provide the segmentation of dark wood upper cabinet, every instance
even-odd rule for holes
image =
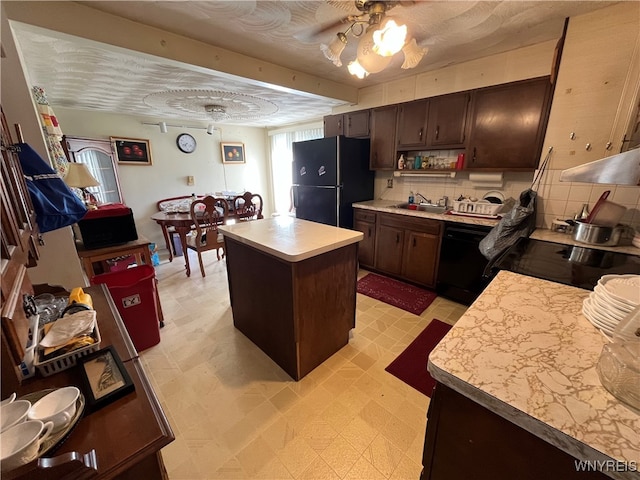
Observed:
[[[406,103],[399,105],[396,134],[398,150],[427,147],[427,136],[429,105],[429,99],[415,101]]]
[[[357,138],[367,138],[370,134],[370,130],[369,126],[370,122],[370,111],[368,110],[352,112],[344,114],[345,136]]]
[[[470,137],[468,143],[466,169],[532,170],[538,166],[549,113],[551,87],[550,76],[480,89],[473,92],[470,119]]]
[[[358,111],[335,115],[324,116],[324,137],[331,137],[341,135],[354,138],[368,138],[370,133],[369,129],[370,111],[366,110]]]
[[[433,147],[438,148],[464,148],[467,114],[470,97],[470,92],[463,92],[454,94],[439,96],[407,103],[400,105],[397,124],[397,146],[398,150],[424,149]]]
[[[343,116],[342,114],[336,115],[325,116],[323,120],[324,126],[324,138],[331,137],[342,135],[344,135]]]
[[[442,147],[460,148],[464,146],[467,111],[470,101],[471,94],[468,92],[459,93],[431,98],[429,102],[428,128],[427,135],[427,146]]]
[[[397,105],[373,108],[371,114],[370,159],[370,169],[375,170],[394,170],[396,165],[396,149],[395,138],[397,110]]]

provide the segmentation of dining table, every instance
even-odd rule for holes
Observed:
[[[169,261],[173,262],[173,250],[171,244],[171,238],[169,232],[169,228],[173,227],[178,234],[180,239],[182,250],[184,253],[185,265],[187,276],[190,276],[190,268],[187,250],[187,234],[192,230],[193,222],[190,213],[182,212],[170,212],[162,211],[153,214],[150,218],[160,225],[169,255]]]
[[[160,225],[169,255],[169,261],[172,262],[174,257],[169,228],[173,227],[175,231],[179,236],[185,263],[186,273],[189,277],[191,272],[187,248],[187,235],[195,228],[193,220],[190,213],[186,212],[161,211],[152,215],[150,218]],[[225,219],[225,223],[233,223],[240,218],[231,211]]]

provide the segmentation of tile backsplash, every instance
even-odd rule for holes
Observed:
[[[604,191],[611,190],[608,200],[625,206],[627,210],[621,222],[640,229],[640,186],[609,185],[559,181],[561,170],[547,170],[542,177],[538,191],[536,224],[538,228],[550,228],[552,220],[572,218],[581,211],[585,203],[592,207]],[[377,172],[375,188],[376,198],[401,202],[407,200],[410,192],[418,192],[434,202],[446,195],[450,203],[461,196],[482,198],[489,192],[500,192],[506,199],[511,198],[518,201],[521,192],[531,187],[534,176],[534,172],[524,173],[507,172],[503,174],[502,187],[497,184],[485,184],[469,180],[469,172],[456,172],[456,178],[440,177],[393,177],[393,172]],[[393,188],[386,187],[388,178],[393,178]]]

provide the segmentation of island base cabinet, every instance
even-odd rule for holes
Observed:
[[[234,326],[245,335],[295,380],[299,380],[348,343],[350,330],[355,327],[355,317],[358,247],[356,243],[297,262],[288,262],[225,236],[228,278]]]
[[[602,480],[610,478],[599,472],[580,472],[576,470],[576,459],[556,447],[442,384],[437,383],[429,408],[423,456],[423,471],[419,480],[458,480],[463,479],[486,480],[573,480]]]

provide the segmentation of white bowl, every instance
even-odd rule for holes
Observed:
[[[70,386],[58,389],[44,396],[33,405],[29,411],[28,416],[29,420],[39,420],[43,422],[51,421],[54,425],[54,432],[68,425],[76,412],[77,402],[80,392],[78,388]]]
[[[31,407],[31,403],[27,400],[19,400],[0,406],[0,432],[3,432],[9,428],[26,420],[27,419],[27,415]]]
[[[44,423],[40,421],[26,421],[13,426],[0,435],[0,469],[5,472],[26,464],[37,458],[42,442],[51,434],[53,427],[53,422]]]

